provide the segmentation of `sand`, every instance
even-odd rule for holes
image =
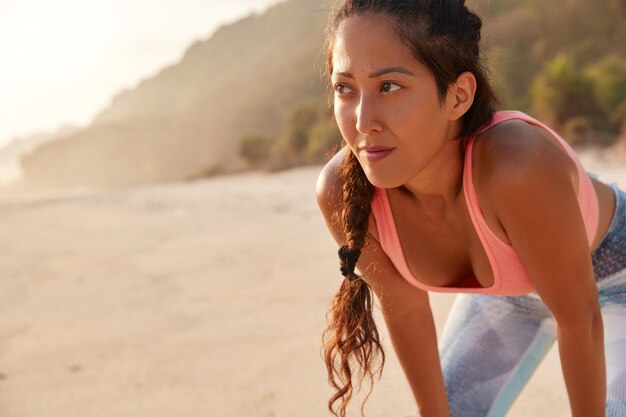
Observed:
[[[325,227],[314,200],[314,183],[320,167],[308,167],[275,174],[256,173],[211,179],[197,182],[139,187],[113,191],[81,190],[0,198],[0,277],[0,417],[168,416],[253,417],[326,416],[326,401],[331,393],[321,355],[321,335],[332,296],[340,283],[335,244]],[[567,398],[555,346],[508,414],[512,416],[569,416]],[[366,407],[367,417],[404,417],[414,413],[415,407],[410,390],[392,349],[380,313],[376,313],[387,355],[387,366]],[[603,166],[601,158],[592,154],[582,156],[590,169],[612,175],[626,185],[626,169]],[[431,294],[437,328],[441,330],[454,295]],[[358,416],[356,400],[349,415]]]

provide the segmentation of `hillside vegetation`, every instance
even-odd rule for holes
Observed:
[[[591,2],[582,0],[566,0],[555,2],[539,0],[528,0],[523,2],[508,0],[495,0],[478,4],[477,8],[485,23],[484,46],[499,87],[499,94],[505,107],[516,108],[536,114],[561,129],[572,119],[588,124],[596,130],[614,132],[619,130],[624,120],[626,105],[626,0],[600,0]]]
[[[24,184],[30,187],[93,185],[119,185],[189,179],[247,169],[278,169],[300,164],[322,162],[340,137],[332,118],[321,74],[323,66],[322,37],[331,1],[309,0],[291,0],[273,7],[261,16],[253,15],[220,29],[208,39],[196,42],[188,48],[181,61],[142,81],[134,88],[118,93],[89,126],[38,148],[23,159]],[[626,125],[626,2],[622,0],[568,0],[558,1],[468,0],[468,5],[478,11],[484,20],[483,47],[503,108],[516,108],[545,119],[573,141],[598,141],[608,145]]]

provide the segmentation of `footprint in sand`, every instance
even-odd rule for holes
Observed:
[[[260,408],[262,411],[262,417],[277,417],[273,409],[272,404],[275,398],[275,393],[272,391],[269,392],[265,393],[261,399],[261,403]]]
[[[77,373],[82,371],[82,365],[74,364],[76,365],[70,365],[72,366],[68,367],[68,371],[71,373]]]

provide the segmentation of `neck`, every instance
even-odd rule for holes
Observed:
[[[420,173],[398,188],[410,197],[422,209],[435,212],[442,212],[454,206],[459,196],[462,192],[463,182],[463,170],[464,162],[458,139],[451,139],[446,142],[438,153]]]

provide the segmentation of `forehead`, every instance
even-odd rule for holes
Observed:
[[[368,14],[349,17],[341,22],[336,32],[331,55],[333,72],[347,72],[370,71],[380,68],[393,66],[416,67],[423,66],[414,57],[412,50],[398,36],[395,32],[392,20],[388,17],[378,14]]]

